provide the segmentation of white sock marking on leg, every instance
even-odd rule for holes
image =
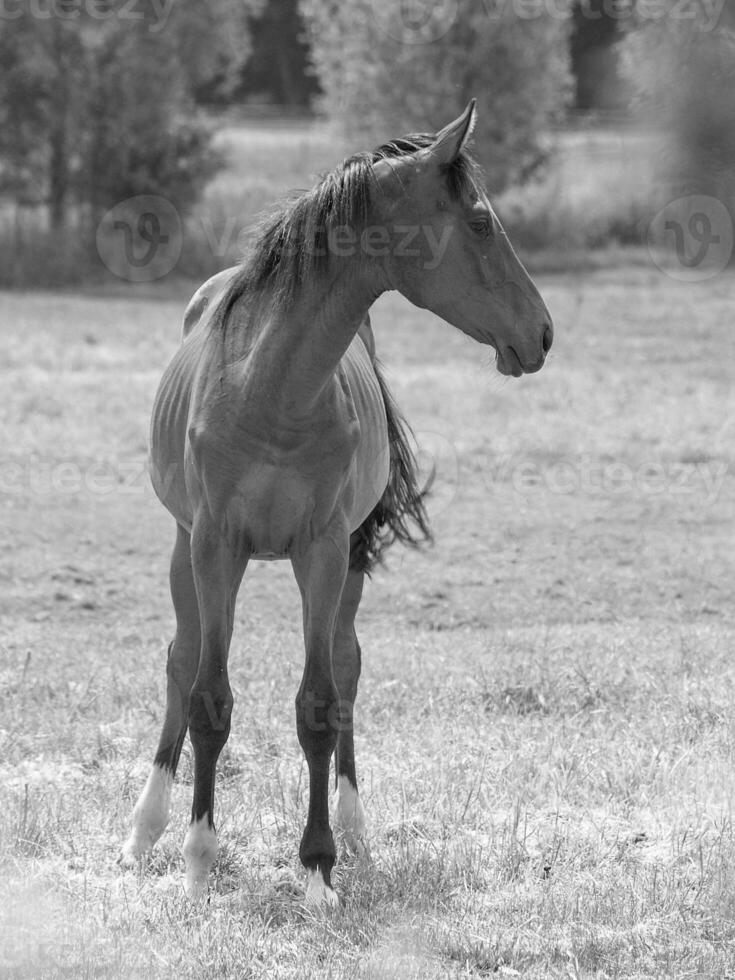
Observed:
[[[154,764],[133,811],[131,834],[123,847],[119,862],[125,866],[132,866],[145,854],[150,850],[163,832],[169,820],[173,777],[170,771]]]
[[[183,848],[183,852],[186,866],[185,889],[188,898],[193,901],[197,901],[207,896],[209,873],[218,853],[217,837],[205,814],[202,818],[191,823],[187,832]]]
[[[335,822],[337,830],[343,835],[349,849],[359,856],[367,854],[367,837],[365,812],[357,790],[351,783],[348,777],[341,774],[338,778],[338,785],[336,801],[336,817]]]
[[[327,886],[320,870],[316,869],[307,869],[307,884],[305,900],[306,905],[316,910],[325,910],[338,907],[339,901],[337,896],[333,889]]]

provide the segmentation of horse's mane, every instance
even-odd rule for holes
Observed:
[[[272,300],[277,303],[288,302],[299,285],[325,265],[328,257],[328,231],[337,227],[364,228],[368,221],[371,198],[375,187],[374,165],[381,160],[404,157],[431,145],[436,137],[432,134],[409,134],[386,143],[371,151],[357,153],[347,158],[333,171],[324,175],[311,190],[294,194],[278,204],[255,226],[246,256],[219,305],[215,321],[225,327],[234,303],[246,294],[258,294],[267,289]],[[479,166],[466,150],[462,150],[452,163],[446,167],[444,175],[450,195],[456,199],[462,199],[476,192],[481,186]]]

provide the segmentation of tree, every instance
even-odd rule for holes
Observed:
[[[568,45],[570,19],[548,11],[545,4],[536,4],[534,17],[518,17],[513,5],[482,0],[437,0],[433,3],[398,4],[391,0],[301,0],[301,8],[309,27],[313,63],[324,94],[324,110],[349,135],[363,143],[418,129],[433,131],[462,110],[472,95],[482,103],[475,143],[493,192],[528,178],[547,159],[549,127],[561,117],[572,95]]]
[[[735,4],[730,0],[720,9],[718,19],[713,22],[707,7],[694,0],[677,4],[677,14],[652,23],[640,17],[624,44],[624,70],[637,89],[639,111],[655,123],[665,135],[666,151],[659,161],[659,176],[667,193],[696,191],[717,195],[735,213]]]
[[[176,0],[171,4],[167,22],[159,30],[171,38],[188,93],[196,102],[227,101],[239,81],[241,72],[252,54],[251,22],[272,4],[274,0]]]
[[[204,184],[216,171],[221,161],[212,147],[209,127],[197,119],[187,92],[188,81],[180,63],[175,38],[170,35],[157,36],[142,23],[111,30],[89,51],[90,81],[84,105],[76,190],[78,200],[85,204],[92,223],[96,223],[103,212],[121,200],[138,195],[161,195],[181,211],[196,200]]]
[[[610,109],[621,108],[626,104],[629,94],[621,83],[618,67],[618,43],[623,35],[623,20],[608,0],[575,0],[572,12],[573,17],[570,44],[570,55],[575,84],[575,106],[579,109]]]
[[[255,95],[266,96],[273,104],[304,107],[309,106],[318,89],[318,85],[310,69],[308,48],[305,38],[304,24],[299,12],[297,0],[269,0],[259,14],[250,18],[249,27],[252,43],[252,54],[243,68],[236,92],[245,97]]]
[[[237,74],[242,49],[246,49],[245,12],[261,1],[218,0],[218,6],[198,0],[178,0],[171,6],[150,3],[133,6],[125,0],[100,0],[87,4],[63,0],[23,0],[0,23],[0,58],[5,68],[0,80],[0,188],[22,202],[47,204],[51,229],[60,232],[73,214],[92,226],[101,212],[123,199],[140,193],[165,195],[176,207],[185,208],[194,201],[220,161],[211,146],[211,130],[196,117],[191,96],[197,87],[227,74],[233,65]],[[243,44],[238,45],[236,26],[240,25]],[[169,11],[169,20],[160,20],[164,8]]]
[[[0,60],[5,68],[0,78],[0,159],[2,163],[2,189],[25,203],[47,202],[51,226],[58,229],[64,225],[72,177],[71,148],[76,143],[77,131],[75,120],[85,79],[85,51],[82,31],[79,25],[61,17],[38,18],[31,16],[30,8],[24,8],[20,16],[0,21]]]

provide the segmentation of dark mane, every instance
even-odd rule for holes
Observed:
[[[216,319],[224,328],[234,303],[247,293],[258,294],[267,288],[275,303],[287,302],[301,283],[325,265],[328,255],[328,231],[340,227],[361,228],[367,224],[372,196],[375,186],[374,165],[381,160],[404,157],[431,145],[435,139],[434,134],[409,134],[386,143],[372,151],[358,153],[346,159],[333,171],[325,175],[313,189],[294,195],[277,205],[255,228],[247,255],[220,303]],[[461,199],[477,191],[481,184],[479,168],[474,160],[465,150],[446,169],[445,177],[450,194],[456,199]]]

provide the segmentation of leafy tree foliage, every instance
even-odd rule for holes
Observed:
[[[66,0],[22,0],[13,9],[13,16],[0,19],[0,60],[5,68],[0,78],[0,191],[27,203],[48,203],[51,227],[62,228],[72,212],[93,222],[102,211],[128,196],[145,193],[162,194],[178,207],[190,205],[218,165],[208,130],[193,113],[193,97],[201,85],[232,84],[247,53],[246,14],[262,0],[177,0],[170,5],[145,2],[133,6],[123,0],[100,0],[82,4]]]
[[[78,199],[86,202],[93,220],[118,201],[140,194],[156,194],[166,197],[178,209],[185,209],[196,199],[203,185],[215,173],[220,161],[211,146],[209,127],[195,117],[187,92],[187,79],[179,64],[175,38],[170,35],[158,37],[142,26],[109,32],[89,53],[90,74],[93,81],[85,97],[77,176],[75,188]]]
[[[575,0],[572,11],[572,29],[570,41],[571,64],[575,82],[575,104],[577,109],[612,109],[623,108],[627,103],[629,94],[621,82],[618,70],[618,42],[623,38],[623,28],[626,20],[620,16],[621,8],[612,6],[609,0]]]
[[[310,69],[308,48],[306,43],[304,25],[298,7],[298,0],[268,0],[262,10],[250,19],[249,26],[252,43],[252,53],[244,67],[235,95],[265,98],[277,105],[308,107],[317,91],[319,85]]]
[[[699,191],[719,195],[735,214],[735,1],[727,0],[714,22],[710,10],[696,0],[677,4],[677,15],[653,22],[640,18],[636,29],[631,31],[624,45],[624,70],[636,86],[640,109],[666,133],[667,148],[661,160],[660,173],[670,188],[682,192]]]
[[[309,26],[313,62],[324,93],[324,109],[348,134],[366,146],[375,140],[419,129],[432,132],[462,110],[471,96],[478,96],[481,108],[475,143],[494,191],[528,178],[547,157],[549,126],[561,116],[571,97],[568,43],[570,19],[539,3],[532,18],[519,17],[513,5],[480,0],[439,0],[422,3],[413,24],[409,4],[398,4],[393,0],[301,0],[301,8]]]
[[[70,153],[79,133],[75,124],[82,98],[85,78],[85,50],[82,30],[59,18],[40,19],[23,10],[24,16],[0,21],[0,61],[4,67],[0,79],[0,189],[29,204],[46,198],[50,205],[52,224],[59,226],[63,221],[70,184]]]
[[[183,75],[188,94],[198,102],[212,101],[216,99],[226,102],[239,82],[241,72],[253,53],[252,21],[264,13],[264,9],[272,6],[273,0],[173,0],[168,19],[162,29],[172,40]]]

